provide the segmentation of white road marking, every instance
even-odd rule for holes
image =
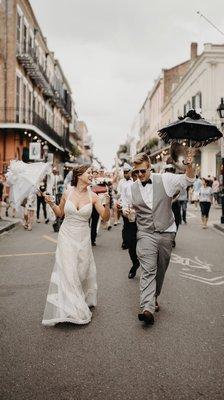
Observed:
[[[194,275],[192,274],[181,272],[181,274],[189,277],[193,277],[200,278],[200,279],[205,281],[212,282],[218,280],[222,278],[224,278],[224,274],[223,276],[220,276],[212,278],[206,278],[199,276]]]
[[[22,256],[20,257],[26,256],[30,256],[45,255],[51,255],[56,253],[54,252],[41,252],[39,253],[22,253],[8,254],[0,255],[0,258],[9,257],[17,257]]]
[[[220,276],[215,278],[209,279],[208,279],[194,275],[189,274],[189,275],[184,273],[180,273],[180,276],[183,278],[185,278],[196,281],[213,286],[219,286],[224,284],[224,281],[224,276]],[[215,280],[220,280],[218,279],[223,279],[223,280],[219,281],[220,282],[215,282]]]
[[[42,237],[52,242],[57,244],[57,239],[55,239],[47,235],[43,235]]]
[[[207,270],[205,271],[208,272],[212,272],[211,266],[212,268],[213,266],[213,265],[201,260],[196,256],[195,255],[194,259],[188,258],[187,257],[185,258],[178,255],[174,253],[172,253],[171,256],[171,263],[174,263],[185,266],[185,270],[190,268]]]
[[[183,272],[198,269],[203,271],[206,273],[213,273],[212,269],[213,265],[201,260],[196,256],[193,259],[185,257],[182,257],[174,253],[172,253],[171,258],[171,263],[175,263],[183,266],[182,270],[179,273],[180,277],[196,281],[213,286],[219,286],[224,284],[224,275],[222,276],[217,276],[209,278],[204,277],[195,275],[188,272]]]

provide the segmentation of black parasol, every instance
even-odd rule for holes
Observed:
[[[158,134],[162,138],[165,143],[173,143],[178,141],[187,140],[189,147],[198,147],[205,146],[210,143],[215,141],[222,137],[222,134],[215,125],[209,122],[204,119],[198,114],[194,110],[190,110],[185,117],[179,117],[179,120],[170,124],[159,130]]]

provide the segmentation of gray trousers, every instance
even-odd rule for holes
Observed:
[[[175,233],[146,233],[138,232],[137,253],[141,268],[140,287],[140,306],[144,312],[144,310],[148,310],[153,313],[155,312],[155,298],[160,295],[166,271],[168,267],[172,249],[172,242],[175,236]]]

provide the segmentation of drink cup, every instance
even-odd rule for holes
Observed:
[[[136,216],[135,210],[132,208],[130,208],[130,213],[129,211],[128,218],[129,222],[135,222]]]

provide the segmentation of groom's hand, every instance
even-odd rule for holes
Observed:
[[[102,200],[102,204],[105,205],[109,205],[110,199],[110,197],[106,192],[103,196]]]

